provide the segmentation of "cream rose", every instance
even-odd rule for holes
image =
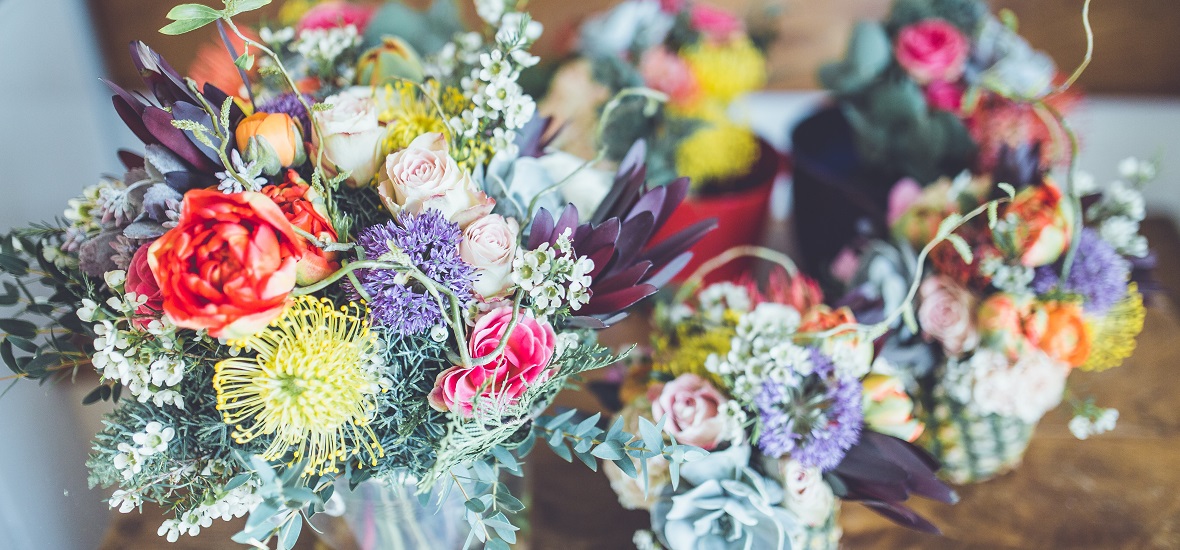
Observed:
[[[463,227],[488,214],[496,203],[477,187],[467,172],[461,169],[450,155],[447,142],[442,133],[427,133],[416,138],[404,149],[388,156],[385,161],[385,168],[379,190],[382,199],[387,208],[395,215],[403,211],[417,213],[429,208],[440,210],[447,218]]]
[[[783,503],[785,507],[797,516],[801,522],[810,527],[816,527],[825,524],[834,511],[835,497],[831,489],[824,480],[820,469],[805,466],[796,460],[781,460],[780,465],[784,483],[785,494]]]
[[[459,248],[459,254],[463,261],[475,268],[476,278],[472,288],[485,300],[500,297],[511,284],[512,263],[517,250],[519,231],[519,225],[516,219],[503,217],[497,214],[491,214],[481,218],[466,227]]]
[[[375,176],[378,166],[379,146],[385,131],[380,125],[377,105],[372,96],[372,90],[367,87],[353,87],[327,98],[324,103],[331,105],[330,109],[312,112],[320,129],[320,142],[329,167],[337,173],[345,171],[351,172],[347,181],[350,185],[359,186],[368,185]]]
[[[923,334],[928,339],[938,340],[948,354],[956,356],[977,346],[979,342],[979,334],[975,324],[975,314],[976,300],[969,291],[950,278],[942,276],[933,276],[922,282],[918,292],[920,304],[917,311],[917,318]]]

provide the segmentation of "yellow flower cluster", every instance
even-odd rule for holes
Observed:
[[[747,37],[720,43],[716,43],[706,40],[700,40],[697,44],[684,48],[680,52],[696,78],[701,90],[707,97],[727,103],[741,95],[760,89],[766,84],[767,77],[765,57]]]
[[[725,120],[720,120],[707,123],[679,143],[675,152],[675,160],[677,173],[690,179],[695,189],[709,182],[723,181],[745,175],[757,160],[759,153],[759,145],[755,136],[748,128]]]
[[[676,377],[688,373],[694,374],[709,379],[718,387],[724,387],[722,380],[715,374],[708,372],[705,366],[707,358],[713,354],[723,355],[729,352],[732,338],[736,335],[733,324],[714,328],[706,329],[692,323],[677,324],[673,335],[661,334],[653,338],[653,370]]]
[[[1130,283],[1126,297],[1114,305],[1105,315],[1088,323],[1088,329],[1091,334],[1091,351],[1089,356],[1080,368],[1087,371],[1101,371],[1118,366],[1133,353],[1136,346],[1136,338],[1142,330],[1146,314],[1142,298],[1135,283]]]
[[[404,149],[417,137],[426,133],[445,132],[447,128],[442,116],[428,98],[424,98],[415,85],[407,82],[398,82],[385,85],[379,116],[379,120],[387,127],[386,136],[382,144],[382,156]]]
[[[377,339],[369,328],[367,312],[353,302],[337,311],[329,300],[301,296],[285,311],[284,315],[258,334],[229,343],[255,355],[228,358],[216,364],[213,383],[217,396],[217,409],[222,412],[224,422],[234,427],[232,435],[237,443],[243,444],[260,437],[270,440],[262,456],[268,460],[278,460],[291,453],[291,465],[307,459],[305,475],[339,472],[338,463],[361,453],[373,466],[385,453],[368,424],[376,408],[376,395],[381,389],[373,366],[377,360]]]

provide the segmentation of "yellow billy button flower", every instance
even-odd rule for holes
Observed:
[[[337,311],[329,300],[301,296],[274,322],[264,330],[246,338],[229,342],[255,355],[225,359],[216,365],[213,383],[224,422],[235,427],[232,436],[240,445],[261,437],[271,441],[262,456],[269,461],[279,459],[292,452],[291,464],[308,459],[305,474],[339,472],[337,464],[357,454],[374,465],[384,452],[368,424],[376,409],[376,395],[382,391],[378,373],[380,358],[376,336],[370,331],[366,312],[353,302]]]
[[[1085,363],[1080,366],[1083,371],[1101,371],[1121,365],[1124,360],[1131,356],[1136,346],[1136,338],[1142,330],[1146,314],[1142,296],[1138,290],[1137,284],[1131,283],[1128,287],[1127,295],[1101,317],[1090,321],[1090,330],[1092,334],[1091,352]]]

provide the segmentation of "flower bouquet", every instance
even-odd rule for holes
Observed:
[[[655,459],[644,465],[637,481],[615,465],[604,467],[624,507],[650,510],[653,527],[636,535],[639,548],[771,548],[836,549],[842,534],[837,519],[840,499],[859,501],[902,525],[936,534],[938,530],[902,503],[913,493],[952,504],[956,495],[934,477],[937,463],[912,443],[923,427],[912,415],[913,404],[896,379],[882,372],[883,363],[873,363],[872,339],[847,310],[824,306],[817,284],[794,272],[788,260],[763,249],[750,251],[759,256],[785,262],[791,273],[777,272],[764,292],[755,284],[715,283],[701,289],[690,303],[676,302],[660,309],[649,362],[633,367],[621,389],[621,419],[652,443],[668,438],[712,451],[707,457],[682,466]],[[707,270],[721,265],[710,261],[686,286],[689,293]]]
[[[1100,190],[1083,178],[1075,179],[1074,197],[1067,196],[1050,177],[1018,190],[980,178],[939,182],[906,199],[896,198],[897,214],[890,220],[899,244],[872,243],[852,282],[860,296],[889,303],[899,295],[896,289],[911,284],[907,277],[914,262],[926,264],[930,271],[916,288],[917,307],[911,328],[898,327],[882,353],[913,376],[921,414],[929,427],[921,442],[943,462],[947,478],[960,483],[984,480],[1018,466],[1037,422],[1066,397],[1066,379],[1072,370],[1099,371],[1114,367],[1130,356],[1144,321],[1143,301],[1133,272],[1149,251],[1138,229],[1145,210],[1140,188],[1155,172],[1154,165],[1128,158],[1122,169],[1125,179]],[[1075,416],[1069,427],[1080,438],[1112,429],[1118,412],[1070,396]],[[998,207],[979,207],[985,198],[996,192],[1015,192],[1010,202]],[[924,246],[938,235],[949,235],[950,240],[930,249],[930,253],[913,258],[912,246]],[[973,209],[990,209],[990,220],[961,221],[960,213]]]
[[[1018,186],[1028,182],[1038,170],[1064,164],[1069,158],[1059,114],[1076,102],[1075,94],[1066,92],[1078,75],[1063,79],[1049,56],[1033,49],[1016,31],[1015,17],[1007,10],[993,16],[983,0],[895,0],[884,22],[860,22],[854,29],[844,59],[821,68],[818,79],[833,95],[833,102],[798,125],[793,131],[796,218],[803,232],[813,237],[798,243],[808,266],[820,275],[845,246],[860,238],[886,236],[886,200],[895,183],[904,180],[924,186],[967,170]]]
[[[680,1],[625,0],[610,10],[586,20],[577,33],[574,57],[557,69],[539,109],[566,125],[557,142],[577,153],[618,161],[636,138],[649,141],[648,164],[654,183],[669,182],[680,176],[691,179],[693,194],[671,219],[667,231],[674,231],[710,217],[718,219],[718,229],[698,243],[696,268],[702,259],[713,257],[732,246],[756,244],[760,240],[773,181],[782,168],[781,155],[727,111],[734,100],[766,85],[766,62],[763,50],[770,38],[747,28],[745,23],[734,14],[700,3]],[[632,92],[613,105],[609,100],[624,91]]]
[[[180,34],[215,24],[225,39],[222,50],[241,80],[230,92],[183,77],[141,41],[130,51],[148,93],[132,93],[112,84],[116,112],[145,145],[145,154],[119,153],[127,172],[87,188],[55,223],[17,229],[0,238],[5,305],[22,305],[18,318],[1,320],[0,356],[19,378],[40,379],[92,366],[102,379],[87,401],[114,400],[88,464],[91,484],[115,488],[109,504],[125,513],[154,502],[172,515],[158,529],[169,541],[198,533],[215,519],[250,516],[237,542],[292,547],[305,518],[326,510],[339,512],[339,493],[380,482],[392,488],[383,495],[409,503],[411,494],[460,507],[441,516],[441,527],[387,519],[358,534],[367,547],[389,547],[407,539],[434,549],[476,539],[490,548],[507,548],[517,537],[508,516],[523,507],[499,479],[500,470],[520,475],[520,459],[539,437],[560,454],[624,463],[659,456],[676,465],[702,453],[686,445],[648,446],[616,425],[610,431],[541,414],[574,376],[618,361],[593,336],[672,278],[686,263],[699,232],[653,241],[688,191],[686,180],[655,188],[647,186],[642,142],[624,158],[606,196],[582,210],[561,195],[569,174],[554,176],[539,166],[548,153],[529,99],[515,81],[532,62],[528,15],[502,9],[483,33],[466,34],[420,63],[408,50],[362,52],[357,28],[345,17],[323,17],[339,26],[261,29],[256,40],[233,19],[268,2],[264,0],[226,0],[223,9],[188,3],[172,9],[164,34]],[[50,293],[33,295],[39,282]]]

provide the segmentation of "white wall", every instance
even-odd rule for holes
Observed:
[[[117,171],[116,149],[132,142],[110,107],[105,88],[97,79],[103,74],[83,0],[0,0],[0,229],[60,216],[66,201],[104,172]],[[0,547],[6,550],[85,549],[96,548],[104,533],[108,516],[104,491],[87,490],[85,464],[90,438],[99,427],[99,409],[79,405],[89,388],[67,384],[48,385],[20,382],[0,400]],[[7,368],[0,368],[0,377],[8,374]]]

